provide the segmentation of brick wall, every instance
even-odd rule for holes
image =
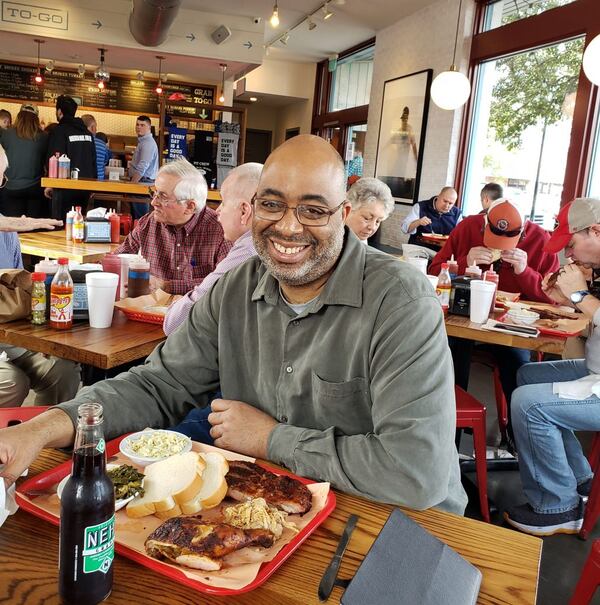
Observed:
[[[440,0],[381,31],[377,34],[365,153],[365,176],[374,176],[384,82],[397,77],[430,68],[434,70],[433,77],[449,68],[451,62],[459,0]],[[420,199],[426,199],[436,194],[444,185],[453,185],[462,111],[444,111],[431,102],[429,111],[420,185]],[[474,0],[469,0],[463,3],[456,62],[460,70],[466,74],[474,13]],[[382,243],[397,247],[408,238],[400,232],[400,225],[411,206],[397,204],[394,214],[382,224]]]

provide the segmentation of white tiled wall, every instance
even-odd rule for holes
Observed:
[[[374,175],[384,81],[429,68],[434,70],[434,76],[448,69],[451,63],[459,0],[440,0],[435,3],[377,33],[372,86],[369,105],[369,115],[365,154],[365,175]],[[460,110],[455,112],[442,110],[431,102],[429,111],[419,198],[426,199],[438,193],[442,186],[454,184],[454,174],[462,114]],[[466,74],[474,13],[474,0],[469,0],[463,3],[456,63],[462,72]],[[382,224],[382,243],[398,247],[407,237],[400,232],[400,225],[411,206],[398,205],[390,218]]]

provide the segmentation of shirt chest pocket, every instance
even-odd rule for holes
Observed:
[[[323,378],[313,371],[311,377],[316,421],[322,430],[334,426],[341,432],[348,435],[357,434],[364,434],[373,430],[370,394],[367,379],[360,377],[354,378],[348,381],[337,382]]]

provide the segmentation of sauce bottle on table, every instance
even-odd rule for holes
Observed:
[[[481,279],[482,277],[482,271],[480,267],[479,267],[475,264],[471,265],[473,266],[468,266],[466,270],[465,271],[465,276],[474,279]]]
[[[493,312],[496,305],[496,298],[498,289],[499,279],[499,275],[492,269],[488,269],[483,275],[483,280],[486,281],[493,282],[495,285],[495,289],[492,301],[490,312]]]
[[[51,283],[50,326],[57,329],[71,329],[73,322],[73,281],[68,270],[68,258],[60,258],[58,261],[59,268]]]
[[[46,300],[46,317],[49,317],[50,313],[50,303],[51,297],[50,290],[52,281],[58,269],[58,265],[56,261],[50,260],[47,256],[45,259],[37,263],[34,267],[35,272],[43,273],[47,276],[45,278]]]
[[[61,153],[57,152],[49,158],[48,174],[49,178],[58,178],[58,159]]]
[[[110,211],[108,217],[110,224],[111,239],[111,243],[120,243],[120,217],[115,211]]]
[[[66,154],[62,154],[58,159],[58,178],[64,179],[68,179],[70,176],[70,158]]]
[[[447,314],[449,306],[451,287],[451,279],[448,267],[448,263],[443,263],[441,267],[441,271],[439,275],[436,289],[436,293],[442,307],[444,314]]]
[[[458,274],[459,267],[458,263],[459,262],[454,259],[454,255],[453,254],[449,260],[448,260],[446,264],[447,264],[450,277],[453,278],[457,276]]]
[[[71,242],[72,238],[72,231],[75,214],[76,214],[74,206],[73,205],[71,209],[66,215],[65,226],[66,240]]]
[[[128,297],[133,298],[149,294],[150,292],[150,263],[139,254],[137,258],[133,259],[129,262],[128,283]]]
[[[32,313],[31,316],[31,323],[35,325],[43,325],[46,321],[46,287],[45,283],[46,275],[42,272],[33,272],[32,277],[31,304]]]
[[[103,433],[103,407],[97,403],[86,403],[78,407],[78,424],[73,452],[73,463],[71,475],[61,494],[59,564],[59,595],[65,605],[95,605],[106,599],[111,593],[113,580],[115,501],[113,484],[106,471],[105,443]]]
[[[73,242],[78,244],[83,243],[85,236],[85,224],[83,216],[81,212],[81,207],[77,206],[75,209],[75,214],[73,218],[72,233],[72,238]]]

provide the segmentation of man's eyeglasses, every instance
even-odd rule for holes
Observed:
[[[163,192],[157,191],[155,187],[148,187],[148,193],[150,197],[153,201],[158,201],[159,204],[165,206],[170,206],[174,205],[180,201],[175,199],[170,199],[168,195]]]
[[[306,204],[300,204],[293,208],[284,202],[265,198],[260,198],[254,197],[253,201],[257,218],[276,222],[282,219],[287,211],[291,209],[294,213],[299,223],[308,226],[325,226],[329,223],[330,217],[338,211],[343,206],[344,202],[332,209],[321,206]]]

